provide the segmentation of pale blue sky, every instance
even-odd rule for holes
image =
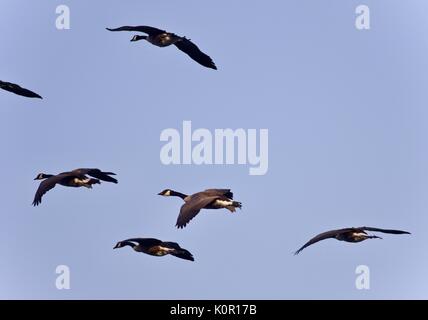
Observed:
[[[41,94],[45,100],[30,100],[0,90],[0,136],[2,175],[0,213],[0,298],[109,299],[243,299],[350,298],[355,299],[428,298],[428,236],[425,229],[428,224],[428,79],[426,1],[371,0],[363,1],[225,1],[65,1],[2,0],[0,4],[2,47],[0,52],[1,80],[15,82]],[[248,176],[248,166],[163,166],[159,159],[161,131],[167,128],[181,129],[182,120],[191,120],[194,128],[269,128],[269,173],[262,177]],[[215,187],[230,187],[245,207],[235,215],[222,211],[200,213],[184,231],[173,227],[182,201],[155,195],[166,187],[189,193]],[[104,29],[123,25],[152,25],[189,37],[216,61],[218,72],[203,68],[174,48],[159,49],[144,42],[129,43],[133,33],[110,33]],[[90,190],[56,188],[46,195],[43,204],[35,209],[31,205],[38,183],[32,180],[38,172],[56,173],[80,167],[96,167],[118,173],[119,185],[105,183]],[[357,245],[329,240],[308,248],[297,258],[291,254],[316,233],[335,228],[364,225],[409,230],[413,236],[384,236],[384,240],[367,241]],[[172,257],[157,258],[133,252],[128,248],[113,250],[115,242],[131,237],[153,237],[177,242],[195,254],[195,264]],[[370,5],[372,30],[359,32],[354,28],[355,8],[362,3]],[[71,6],[71,30],[59,31],[55,28],[55,7],[61,3]],[[371,291],[355,290],[355,267],[364,264],[371,268]],[[55,267],[64,264],[71,269],[71,291],[60,291],[55,288]]]

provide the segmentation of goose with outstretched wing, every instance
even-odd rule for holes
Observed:
[[[328,231],[320,234],[311,239],[298,250],[295,253],[295,255],[299,254],[303,249],[320,241],[332,238],[341,241],[356,243],[369,239],[383,239],[375,235],[369,235],[366,231],[378,232],[390,234],[410,234],[409,232],[405,231],[398,230],[384,229],[369,227],[360,227],[358,228],[347,228]]]
[[[190,39],[175,34],[167,31],[148,26],[123,26],[118,28],[107,28],[107,30],[115,32],[116,31],[130,31],[146,33],[148,35],[136,35],[130,40],[134,42],[141,40],[145,40],[154,45],[160,47],[166,47],[171,45],[175,45],[178,49],[187,54],[189,57],[203,66],[213,69],[217,69],[216,65],[210,57],[199,49],[197,45],[193,43]]]

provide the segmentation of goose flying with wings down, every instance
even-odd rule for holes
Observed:
[[[68,172],[61,173],[57,175],[46,174],[42,173],[38,174],[34,180],[43,180],[40,184],[34,198],[33,206],[38,206],[42,202],[42,198],[45,193],[54,188],[57,184],[68,187],[85,187],[91,189],[93,184],[100,184],[100,180],[115,183],[119,183],[114,177],[110,177],[116,173],[108,172],[103,172],[98,169],[75,169],[75,170]],[[94,178],[89,178],[88,175],[92,177]]]
[[[177,48],[185,53],[191,58],[203,66],[216,70],[217,68],[214,62],[208,55],[204,53],[188,38],[179,36],[173,33],[167,32],[167,31],[148,26],[124,26],[117,28],[107,28],[107,30],[112,31],[132,31],[145,33],[148,35],[136,35],[130,40],[133,41],[145,40],[154,45],[160,47],[166,47],[174,44]]]
[[[236,211],[236,208],[242,208],[242,203],[233,200],[233,194],[230,189],[210,189],[190,195],[188,195],[169,189],[165,189],[157,195],[166,196],[174,196],[179,197],[184,200],[185,204],[181,207],[176,226],[179,228],[183,228],[199,213],[201,209],[220,209],[224,208],[229,210],[232,213]]]

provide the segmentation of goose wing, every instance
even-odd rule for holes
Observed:
[[[168,248],[175,249],[180,250],[178,249],[182,249],[178,243],[166,241],[167,242],[162,242],[161,246]]]
[[[201,51],[195,44],[188,39],[186,38],[182,38],[181,40],[175,43],[175,46],[180,50],[187,54],[192,59],[205,67],[217,70],[217,68],[215,64],[211,58],[206,54]]]
[[[331,238],[334,238],[339,234],[351,231],[354,229],[348,228],[344,229],[341,229],[328,231],[320,234],[316,236],[311,239],[299,249],[295,252],[295,255],[299,254],[302,250],[311,245],[323,240]]]
[[[391,234],[411,234],[410,232],[399,230],[383,229],[371,227],[362,227],[358,229],[361,229],[366,231],[379,232]]]
[[[41,96],[34,92],[24,88],[18,85],[13,83],[0,81],[0,88],[1,88],[7,91],[26,97],[32,98],[36,98],[43,99]]]
[[[230,189],[208,189],[203,192],[212,195],[218,195],[225,196],[230,199],[233,199],[233,194]]]
[[[118,184],[118,180],[110,176],[112,175],[116,175],[115,173],[111,172],[104,172],[99,169],[93,168],[82,168],[80,169],[76,169],[71,172],[77,176],[81,176],[88,175],[98,179],[101,180]]]
[[[170,249],[172,249],[174,250],[170,252],[170,254],[179,258],[191,261],[194,261],[194,257],[193,257],[192,253],[187,250],[180,247],[177,243],[173,242],[163,242],[161,246],[162,247]]]
[[[200,211],[203,208],[220,197],[217,195],[211,196],[207,196],[202,193],[192,195],[190,201],[187,202],[181,207],[179,215],[177,219],[176,226],[179,228],[184,228]]]
[[[165,33],[167,31],[148,26],[121,26],[123,27],[115,28],[106,28],[107,30],[112,31],[132,31],[145,33],[149,35],[150,36],[154,36]]]
[[[64,173],[49,178],[41,182],[36,192],[33,202],[33,206],[37,206],[42,202],[42,198],[44,194],[45,194],[50,190],[54,188],[56,184],[60,182],[63,179],[69,176],[69,174],[68,173]]]

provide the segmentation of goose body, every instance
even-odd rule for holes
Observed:
[[[370,235],[365,231],[380,232],[390,234],[410,234],[409,232],[405,231],[398,230],[384,229],[369,227],[359,227],[357,228],[347,228],[328,231],[320,234],[311,239],[298,250],[295,253],[295,255],[299,254],[302,250],[311,245],[323,240],[331,238],[342,241],[353,243],[358,243],[364,241],[368,239],[383,239],[379,237],[374,235]]]
[[[103,172],[98,169],[76,169],[69,172],[64,172],[57,175],[46,174],[42,173],[38,174],[34,180],[42,180],[36,192],[33,203],[33,206],[38,206],[42,202],[42,198],[45,193],[52,189],[58,184],[67,187],[72,187],[76,188],[81,187],[85,187],[91,189],[93,184],[100,184],[100,180],[115,183],[117,183],[117,180],[111,176],[116,174],[109,172]],[[88,175],[92,177],[91,179]]]
[[[187,250],[180,247],[177,243],[173,242],[164,242],[160,240],[152,238],[133,238],[118,242],[114,248],[115,249],[122,248],[126,246],[130,246],[134,251],[144,253],[149,255],[161,257],[169,254],[185,260],[194,261],[193,255]]]
[[[186,38],[177,36],[176,34],[167,32],[163,32],[163,33],[156,34],[151,36],[150,35],[146,37],[137,35],[132,38],[131,41],[147,40],[150,43],[156,46],[161,47],[165,47],[176,44],[177,42],[181,41]]]
[[[134,42],[141,40],[145,40],[154,45],[160,47],[167,47],[171,45],[174,45],[180,50],[187,54],[189,57],[203,66],[216,70],[217,68],[215,64],[211,58],[200,50],[195,44],[185,37],[182,37],[170,32],[152,27],[148,26],[124,26],[117,28],[107,28],[107,30],[115,32],[118,31],[128,31],[141,32],[148,35],[136,35],[130,40]]]
[[[166,196],[173,196],[181,198],[185,202],[180,211],[176,224],[177,228],[183,228],[199,213],[201,209],[226,209],[233,213],[238,208],[242,208],[242,203],[233,200],[233,194],[230,189],[208,189],[204,191],[196,193],[192,195],[188,195],[169,189],[165,189],[157,195]]]
[[[14,93],[14,94],[30,98],[37,98],[42,99],[42,97],[36,93],[30,90],[23,88],[20,86],[16,84],[8,82],[5,82],[0,80],[0,88],[7,91]]]

